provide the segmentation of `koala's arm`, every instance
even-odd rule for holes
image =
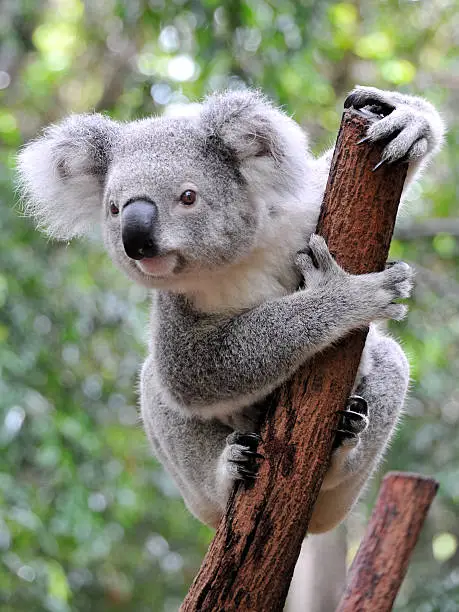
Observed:
[[[381,335],[373,325],[366,342],[359,373],[355,385],[354,393],[365,399],[368,409],[366,427],[358,437],[348,439],[335,450],[315,506],[309,528],[310,533],[318,533],[330,530],[343,520],[352,508],[369,478],[377,466],[392,436],[403,406],[409,382],[409,367],[407,359],[398,343],[386,336]]]
[[[312,235],[310,242],[311,256],[302,253],[297,257],[305,281],[305,289],[284,297],[269,301],[239,315],[220,321],[192,311],[183,301],[168,294],[160,296],[158,330],[155,351],[158,373],[166,401],[204,418],[231,414],[263,397],[285,380],[310,356],[339,339],[351,330],[362,327],[379,318],[399,318],[404,315],[405,306],[392,303],[398,297],[407,297],[411,286],[411,269],[404,263],[397,264],[380,273],[355,276],[345,273],[336,263],[330,254],[323,239]]]

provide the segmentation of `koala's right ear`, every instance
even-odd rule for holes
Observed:
[[[120,130],[120,125],[106,117],[98,114],[71,116],[60,124],[48,127],[40,137],[25,146],[18,156],[18,167],[19,183],[23,198],[25,214],[33,216],[36,220],[38,227],[53,237],[64,240],[85,234],[100,218],[101,202],[105,178],[112,153],[113,144]]]
[[[207,142],[211,142],[234,162],[238,164],[240,172],[247,182],[260,188],[274,187],[278,189],[281,185],[290,191],[298,190],[298,185],[303,183],[305,160],[308,153],[306,137],[304,131],[286,114],[272,104],[259,92],[251,90],[242,91],[229,91],[209,96],[204,103],[200,114],[202,127]]]
[[[276,159],[283,154],[283,141],[277,129],[280,120],[282,124],[283,115],[261,94],[257,91],[251,90],[229,91],[209,96],[204,102],[201,113],[202,123],[205,127],[207,138],[217,138],[220,145],[230,150],[237,160],[241,162],[254,157],[268,157]]]

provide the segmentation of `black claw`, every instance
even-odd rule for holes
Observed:
[[[361,139],[357,142],[357,145],[359,145],[366,142],[370,140],[370,138],[371,137],[367,136]]]
[[[360,434],[366,429],[367,425],[367,421],[366,417],[361,414],[354,412],[348,411],[347,414],[342,416],[338,427],[339,427],[338,431],[342,431],[347,432],[351,434]]]
[[[384,159],[383,159],[377,164],[376,164],[372,170],[374,172],[380,167],[388,161]]]
[[[401,260],[397,260],[393,261],[390,261],[386,262],[385,266],[385,270],[386,269],[390,268],[399,263],[401,263]]]
[[[349,418],[347,420],[362,422],[361,421],[366,421],[366,415],[361,412],[355,411],[350,409],[345,412],[345,416]]]
[[[344,101],[344,108],[350,108],[353,104],[353,96],[352,94],[348,96],[347,97]]]
[[[365,416],[362,412],[359,412],[348,409],[344,409],[346,410],[338,410],[337,413],[342,415],[342,418],[340,419],[340,423],[345,420],[345,417],[349,417],[352,419],[357,420],[361,420],[366,417]]]
[[[368,415],[368,404],[366,400],[362,397],[358,395],[353,395],[348,398],[346,405],[346,411],[352,411],[360,414],[366,416]]]
[[[256,433],[247,433],[245,434],[240,434],[243,436],[249,437],[249,438],[254,440],[258,442],[262,442],[262,439],[260,435]]]
[[[264,455],[260,454],[260,453],[249,450],[242,450],[241,452],[242,454],[250,459],[265,459]]]
[[[344,102],[344,108],[351,108],[349,107],[359,108],[359,101],[358,103],[360,96],[355,91],[347,96]]]
[[[239,466],[238,466],[237,470],[240,475],[246,477],[244,478],[256,479],[257,477],[257,471],[255,470],[251,470],[245,467]]]
[[[250,450],[256,451],[259,444],[263,441],[260,435],[256,433],[249,433],[233,432],[228,438],[227,440],[229,444],[237,444],[249,447]]]
[[[395,108],[393,105],[387,104],[383,102],[377,101],[370,102],[372,103],[366,102],[368,103],[364,106],[368,106],[371,111],[375,114],[379,115],[382,117],[389,115]]]
[[[353,92],[344,100],[344,108],[354,107],[356,109],[368,108],[372,113],[380,115],[384,117],[391,113],[396,108],[392,105],[383,101],[367,96],[362,92]]]

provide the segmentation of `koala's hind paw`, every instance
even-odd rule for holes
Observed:
[[[348,398],[346,406],[344,410],[340,411],[340,419],[333,446],[334,449],[344,446],[355,446],[358,442],[359,435],[368,427],[368,406],[366,400],[359,396],[355,395]]]
[[[357,450],[360,440],[361,434],[365,432],[369,423],[367,402],[362,397],[354,395],[349,398],[344,411],[340,411],[340,419],[333,446],[333,451],[329,467],[324,479],[322,486],[323,491],[333,489],[343,482],[349,476],[349,460]]]
[[[229,476],[235,480],[254,480],[257,476],[259,465],[259,461],[265,457],[256,451],[261,438],[257,433],[246,433],[234,432],[227,437],[227,445],[225,450],[226,470]]]

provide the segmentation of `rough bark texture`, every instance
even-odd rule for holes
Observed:
[[[267,417],[260,451],[266,458],[262,465],[255,486],[233,492],[225,517],[220,524],[199,572],[181,608],[182,612],[199,611],[282,611],[294,568],[329,459],[338,417],[337,411],[343,408],[352,388],[367,332],[358,332],[351,335],[333,348],[325,351],[307,364],[267,402]],[[356,143],[365,136],[368,119],[350,109],[344,113],[331,168],[317,231],[326,238],[331,251],[346,270],[356,274],[382,270],[386,260],[406,172],[406,165],[381,166],[375,173],[371,171],[380,160],[382,147]]]
[[[390,611],[407,570],[409,558],[415,545],[429,508],[438,488],[438,483],[433,479],[414,474],[392,472],[385,477],[365,535],[349,573],[348,585],[337,612],[383,612]]]

